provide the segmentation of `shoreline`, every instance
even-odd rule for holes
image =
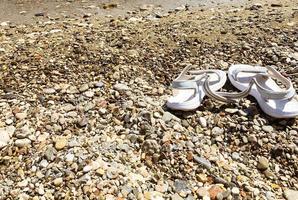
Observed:
[[[243,5],[249,1],[243,0],[220,0],[215,2],[211,1],[211,2],[192,0],[189,1],[185,0],[180,0],[173,2],[170,0],[166,1],[162,0],[155,1],[149,0],[138,0],[128,1],[118,0],[116,1],[90,0],[80,2],[76,1],[68,1],[64,0],[58,1],[45,1],[34,3],[29,0],[20,1],[12,0],[5,0],[0,2],[0,8],[3,12],[0,13],[0,22],[9,21],[13,23],[20,24],[24,23],[26,24],[35,23],[39,21],[44,21],[50,19],[55,20],[53,19],[73,18],[86,15],[90,15],[101,18],[107,16],[116,17],[120,16],[124,17],[130,15],[129,13],[143,12],[155,10],[160,13],[165,14],[169,12],[175,12],[175,10],[184,10],[185,6],[190,9],[213,7],[225,5],[236,6]]]

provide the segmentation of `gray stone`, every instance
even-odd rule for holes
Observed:
[[[86,112],[93,109],[95,106],[96,105],[91,102],[88,102],[84,107],[84,111],[86,111]]]
[[[254,143],[258,141],[255,135],[249,135],[248,137],[248,141],[252,143]]]
[[[66,112],[68,112],[76,109],[75,106],[74,106],[71,104],[66,104],[61,108]]]
[[[181,120],[174,115],[169,112],[164,112],[162,119],[163,121],[168,122],[172,120],[180,121]]]
[[[160,146],[157,142],[156,140],[147,139],[147,141],[146,139],[142,145],[142,151],[147,153],[152,154],[158,152],[160,148]]]
[[[89,88],[88,84],[83,84],[79,89],[80,92],[84,92],[88,90]]]
[[[215,184],[216,183],[219,183],[225,185],[231,185],[231,183],[230,183],[224,179],[218,176],[213,175],[214,179]]]
[[[20,130],[20,132],[16,134],[16,137],[20,139],[27,138],[30,134],[31,136],[31,131],[28,125],[23,126]]]
[[[218,127],[214,127],[212,130],[212,135],[217,136],[218,135],[222,135],[224,133],[224,129]]]
[[[75,94],[79,93],[79,90],[74,86],[70,86],[66,91],[66,93],[71,94]]]
[[[221,193],[223,198],[224,199],[229,197],[231,193],[231,191],[229,189]]]
[[[126,197],[131,193],[133,189],[130,187],[126,185],[121,187],[121,192],[124,197]]]
[[[181,5],[181,6],[175,8],[175,11],[182,11],[186,9],[186,6],[185,5]]]
[[[267,158],[263,157],[259,157],[257,167],[259,170],[265,170],[269,167],[269,163]]]
[[[174,185],[175,191],[179,193],[179,192],[183,191],[187,191],[189,189],[188,186],[187,182],[183,180],[177,179],[176,179],[174,183]]]
[[[45,13],[43,12],[40,12],[33,14],[37,17],[41,17],[45,15]]]
[[[54,160],[56,156],[55,155],[57,152],[55,148],[51,146],[47,148],[44,154],[45,158],[50,161],[53,161]]]
[[[224,198],[222,193],[221,192],[216,195],[216,200],[223,200]]]
[[[265,124],[263,127],[262,125],[262,130],[266,131],[264,132],[270,133],[274,131],[272,130],[274,130],[272,126],[267,125],[267,127]]]
[[[99,87],[100,88],[104,86],[104,83],[100,81],[95,83],[95,87]]]
[[[84,127],[87,126],[88,122],[88,119],[85,117],[83,117],[79,119],[78,124],[80,127]]]
[[[194,160],[201,165],[208,169],[210,169],[212,166],[210,162],[204,158],[194,155]]]
[[[232,157],[235,161],[236,160],[240,159],[240,157],[239,153],[235,152],[232,153]]]
[[[244,143],[248,143],[248,139],[245,135],[244,137],[243,135],[242,140]]]

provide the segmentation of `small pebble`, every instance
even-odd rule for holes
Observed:
[[[66,138],[64,137],[60,137],[60,139],[59,137],[55,143],[55,148],[58,150],[62,150],[65,146],[66,148],[66,146],[68,142]]]
[[[265,170],[269,167],[269,163],[267,158],[263,157],[259,157],[257,167],[259,170]]]
[[[54,183],[55,186],[58,186],[62,185],[63,181],[63,179],[61,177],[59,178],[54,179],[53,183]]]

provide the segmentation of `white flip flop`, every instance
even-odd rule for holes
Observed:
[[[200,70],[188,71],[193,66],[189,65],[189,66],[185,67],[179,76],[174,80],[172,84],[173,92],[173,96],[169,98],[166,105],[171,109],[175,110],[179,110],[188,111],[193,110],[199,107],[205,95],[207,95],[217,100],[225,102],[229,102],[231,101],[221,96],[216,91],[223,87],[227,79],[225,72],[220,70]]]
[[[278,118],[292,118],[298,116],[298,100],[296,92],[291,81],[282,75],[271,66],[263,67],[240,64],[230,66],[228,72],[228,76],[232,84],[238,89],[243,92],[238,94],[237,98],[241,98],[251,94],[257,101],[262,110],[267,114],[273,117]],[[275,79],[282,83],[285,87],[285,89],[281,88],[275,81]]]

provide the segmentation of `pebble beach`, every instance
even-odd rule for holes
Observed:
[[[79,8],[79,13],[43,11],[18,10],[18,16],[10,21],[0,17],[0,199],[41,200],[53,199],[160,200],[192,200],[196,199],[213,200],[236,199],[285,200],[298,200],[298,119],[275,119],[263,113],[254,98],[249,97],[232,104],[222,104],[206,97],[199,108],[191,112],[171,111],[164,105],[172,93],[171,83],[184,67],[190,64],[199,69],[216,69],[227,70],[231,64],[240,63],[255,65],[273,65],[293,82],[294,88],[298,89],[298,2],[277,0],[259,1],[252,0],[247,2],[191,5],[187,4],[165,8],[155,3],[124,7],[125,13],[118,11],[113,14],[113,9],[121,10],[122,3],[99,3],[95,1],[58,1]],[[237,91],[228,81],[222,91]]]

